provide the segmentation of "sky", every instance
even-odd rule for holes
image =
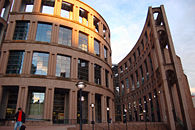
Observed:
[[[80,0],[89,5],[93,8],[104,18],[110,28],[111,34],[112,61],[112,62],[116,64],[120,62],[131,50],[136,43],[139,38],[144,26],[145,21],[147,16],[148,8],[150,6],[155,7],[159,7],[160,5],[164,5],[165,10],[169,25],[174,45],[176,53],[181,59],[183,67],[184,73],[187,75],[190,87],[192,93],[195,94],[195,13],[195,0]]]

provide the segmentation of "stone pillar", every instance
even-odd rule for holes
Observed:
[[[74,57],[72,57],[71,62],[71,78],[73,79],[77,79],[78,75],[77,69],[78,71],[77,67],[78,69],[78,58]]]
[[[53,25],[52,34],[52,39],[51,40],[53,44],[58,44],[59,34],[59,28],[60,28],[58,24],[54,24],[56,25]]]
[[[93,14],[89,13],[88,14],[88,26],[91,28],[93,28]]]
[[[23,66],[22,70],[22,74],[30,74],[30,71],[32,59],[32,55],[31,51],[26,50],[24,55]]]
[[[103,23],[101,22],[99,22],[99,33],[102,37],[103,35]]]
[[[32,21],[30,24],[30,26],[28,36],[28,40],[30,40],[35,41],[36,39],[36,32],[38,23],[36,21]]]
[[[8,27],[6,33],[5,40],[12,40],[14,33],[16,22],[12,21],[10,21],[10,24],[9,22]]]
[[[61,14],[61,12],[62,0],[55,0],[54,11],[54,15],[60,16]]]
[[[106,123],[107,121],[107,109],[106,111],[107,107],[106,102],[106,97],[105,96],[101,96],[101,103],[102,109],[101,107],[102,111],[101,109],[102,113],[102,117],[101,115],[102,119],[102,123]]]
[[[41,5],[41,1],[43,0],[34,0],[33,12],[39,13],[40,11]]]
[[[93,38],[90,34],[88,37],[88,42],[89,40],[88,45],[89,49],[87,50],[91,53],[94,54],[94,36]]]
[[[1,104],[3,92],[3,88],[0,84],[0,104]],[[0,107],[0,109],[1,109],[1,108]]]
[[[79,38],[79,31],[78,30],[73,28],[72,31],[72,46],[78,48]]]
[[[19,12],[20,11],[20,7],[22,2],[22,0],[15,0],[14,3],[13,7],[12,12]]]
[[[27,101],[28,93],[28,86],[19,86],[19,89],[17,102],[17,106],[16,111],[20,106],[25,113],[26,110]]]
[[[44,119],[48,119],[52,121],[53,112],[53,108],[54,96],[54,88],[48,87],[46,89],[45,99],[44,110]]]
[[[56,61],[56,54],[50,53],[49,57],[48,70],[48,76],[52,76],[56,75],[54,74],[55,70],[54,65],[55,67]]]
[[[89,82],[94,82],[94,76],[92,75],[93,71],[93,67],[94,69],[93,64],[94,63],[89,62],[89,73],[88,71]]]
[[[69,119],[73,120],[72,121],[72,123],[76,123],[77,121],[77,91],[73,90],[70,90],[69,101],[70,105],[69,103]]]
[[[78,5],[74,5],[73,8],[73,17],[74,15],[73,20],[74,20],[78,22],[79,22],[79,11],[80,7],[79,9]]]
[[[101,84],[102,86],[106,86],[105,83],[105,69],[103,67],[101,70]]]
[[[9,55],[9,51],[3,51],[2,53],[0,65],[0,74],[5,74],[6,73],[6,69]]]

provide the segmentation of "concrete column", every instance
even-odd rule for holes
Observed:
[[[56,75],[54,73],[54,68],[55,70],[54,65],[55,63],[56,65],[56,59],[55,61],[56,57],[55,59],[56,55],[52,53],[51,52],[49,56],[48,67],[48,74],[46,75],[52,76]]]
[[[93,70],[94,66],[93,68],[93,63],[89,62],[89,73],[88,71],[89,82],[94,82],[94,77],[92,76]]]
[[[56,44],[58,40],[58,33],[59,25],[57,24],[53,24],[52,27],[51,41],[52,44]]]
[[[78,74],[77,69],[78,71],[78,58],[74,57],[72,57],[71,62],[71,78],[73,79],[77,79]]]
[[[79,36],[79,31],[78,30],[73,28],[72,31],[72,46],[78,48]]]
[[[105,69],[103,67],[101,70],[101,84],[102,86],[106,86],[105,81]]]
[[[62,0],[55,0],[54,11],[54,15],[60,16],[61,12]]]
[[[87,50],[91,53],[94,54],[94,37],[93,37],[89,35],[88,38],[88,42],[89,40],[88,45],[89,49]]]
[[[12,21],[10,21],[10,24],[9,22],[8,27],[6,33],[5,40],[12,40],[14,33],[16,22]]]
[[[89,111],[88,116],[89,124],[92,120],[92,112],[91,103],[95,103],[93,101],[93,95],[95,94],[91,93],[88,93],[88,109]]]
[[[74,5],[73,8],[73,17],[74,15],[73,20],[74,20],[78,22],[79,22],[79,11],[80,7],[79,9],[78,5]]]
[[[1,0],[0,3],[0,14],[1,14],[3,6],[4,6],[5,0]]]
[[[5,74],[6,72],[7,64],[9,55],[9,51],[3,51],[2,54],[1,59],[1,61],[0,64],[1,62],[0,67],[0,74]]]
[[[44,111],[44,119],[47,119],[52,120],[53,112],[53,108],[54,94],[54,88],[47,87],[46,90],[45,98]]]
[[[15,0],[14,5],[12,11],[13,12],[19,12],[20,11],[20,7],[22,2],[22,0]]]
[[[34,0],[33,12],[39,13],[40,12],[41,4],[42,0]]]
[[[102,117],[101,115],[102,119],[102,123],[106,123],[107,121],[107,114],[106,107],[107,109],[106,102],[106,97],[105,96],[101,96],[101,104],[102,108],[101,106],[102,112]]]
[[[24,112],[26,111],[26,107],[28,94],[28,86],[19,86],[19,89],[17,102],[17,106],[16,111],[20,106],[22,108]]]
[[[25,65],[24,70],[25,75],[26,74],[30,74],[32,64],[33,52],[34,51],[28,51],[28,49],[25,53],[25,58],[24,56],[25,59],[23,60],[27,61],[22,63]]]
[[[73,123],[76,123],[77,121],[76,122],[77,118],[77,91],[73,90],[70,90],[70,94],[69,97],[70,95],[69,100],[69,104],[70,102],[69,106],[70,110],[69,108],[69,119],[74,120]]]
[[[30,24],[30,26],[28,35],[28,39],[34,41],[36,40],[36,35],[37,25],[38,25],[37,21],[32,21]]]
[[[103,35],[103,23],[101,22],[99,22],[99,33],[102,37]]]
[[[93,28],[93,14],[89,13],[88,14],[88,26],[91,28]]]

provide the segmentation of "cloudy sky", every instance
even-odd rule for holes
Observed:
[[[184,72],[188,77],[189,82],[191,89],[195,95],[195,35],[195,0],[80,0],[86,3],[92,7],[101,14],[108,24],[110,28],[111,32],[112,59],[113,63],[119,63],[130,51],[137,41],[140,35],[144,25],[146,18],[149,5],[150,6],[155,7],[159,7],[160,5],[164,5],[170,28],[176,52],[178,56],[180,56],[182,61]]]

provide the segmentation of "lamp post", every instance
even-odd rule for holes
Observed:
[[[109,121],[110,123],[109,118],[109,107],[107,107],[107,118],[108,126],[108,130],[110,130],[109,125]]]
[[[86,87],[85,83],[80,81],[79,82],[78,81],[76,85],[79,90],[79,98],[80,112],[80,130],[82,130],[82,101],[84,101],[84,97],[82,95],[82,89]]]
[[[92,130],[94,130],[94,123],[95,125],[94,117],[94,113],[93,108],[94,110],[95,104],[94,103],[90,103],[92,104],[90,105],[92,109],[92,123],[91,121],[92,126]]]
[[[125,117],[126,121],[125,119],[126,125],[126,130],[128,130],[127,123],[127,109],[124,109],[125,115]]]

